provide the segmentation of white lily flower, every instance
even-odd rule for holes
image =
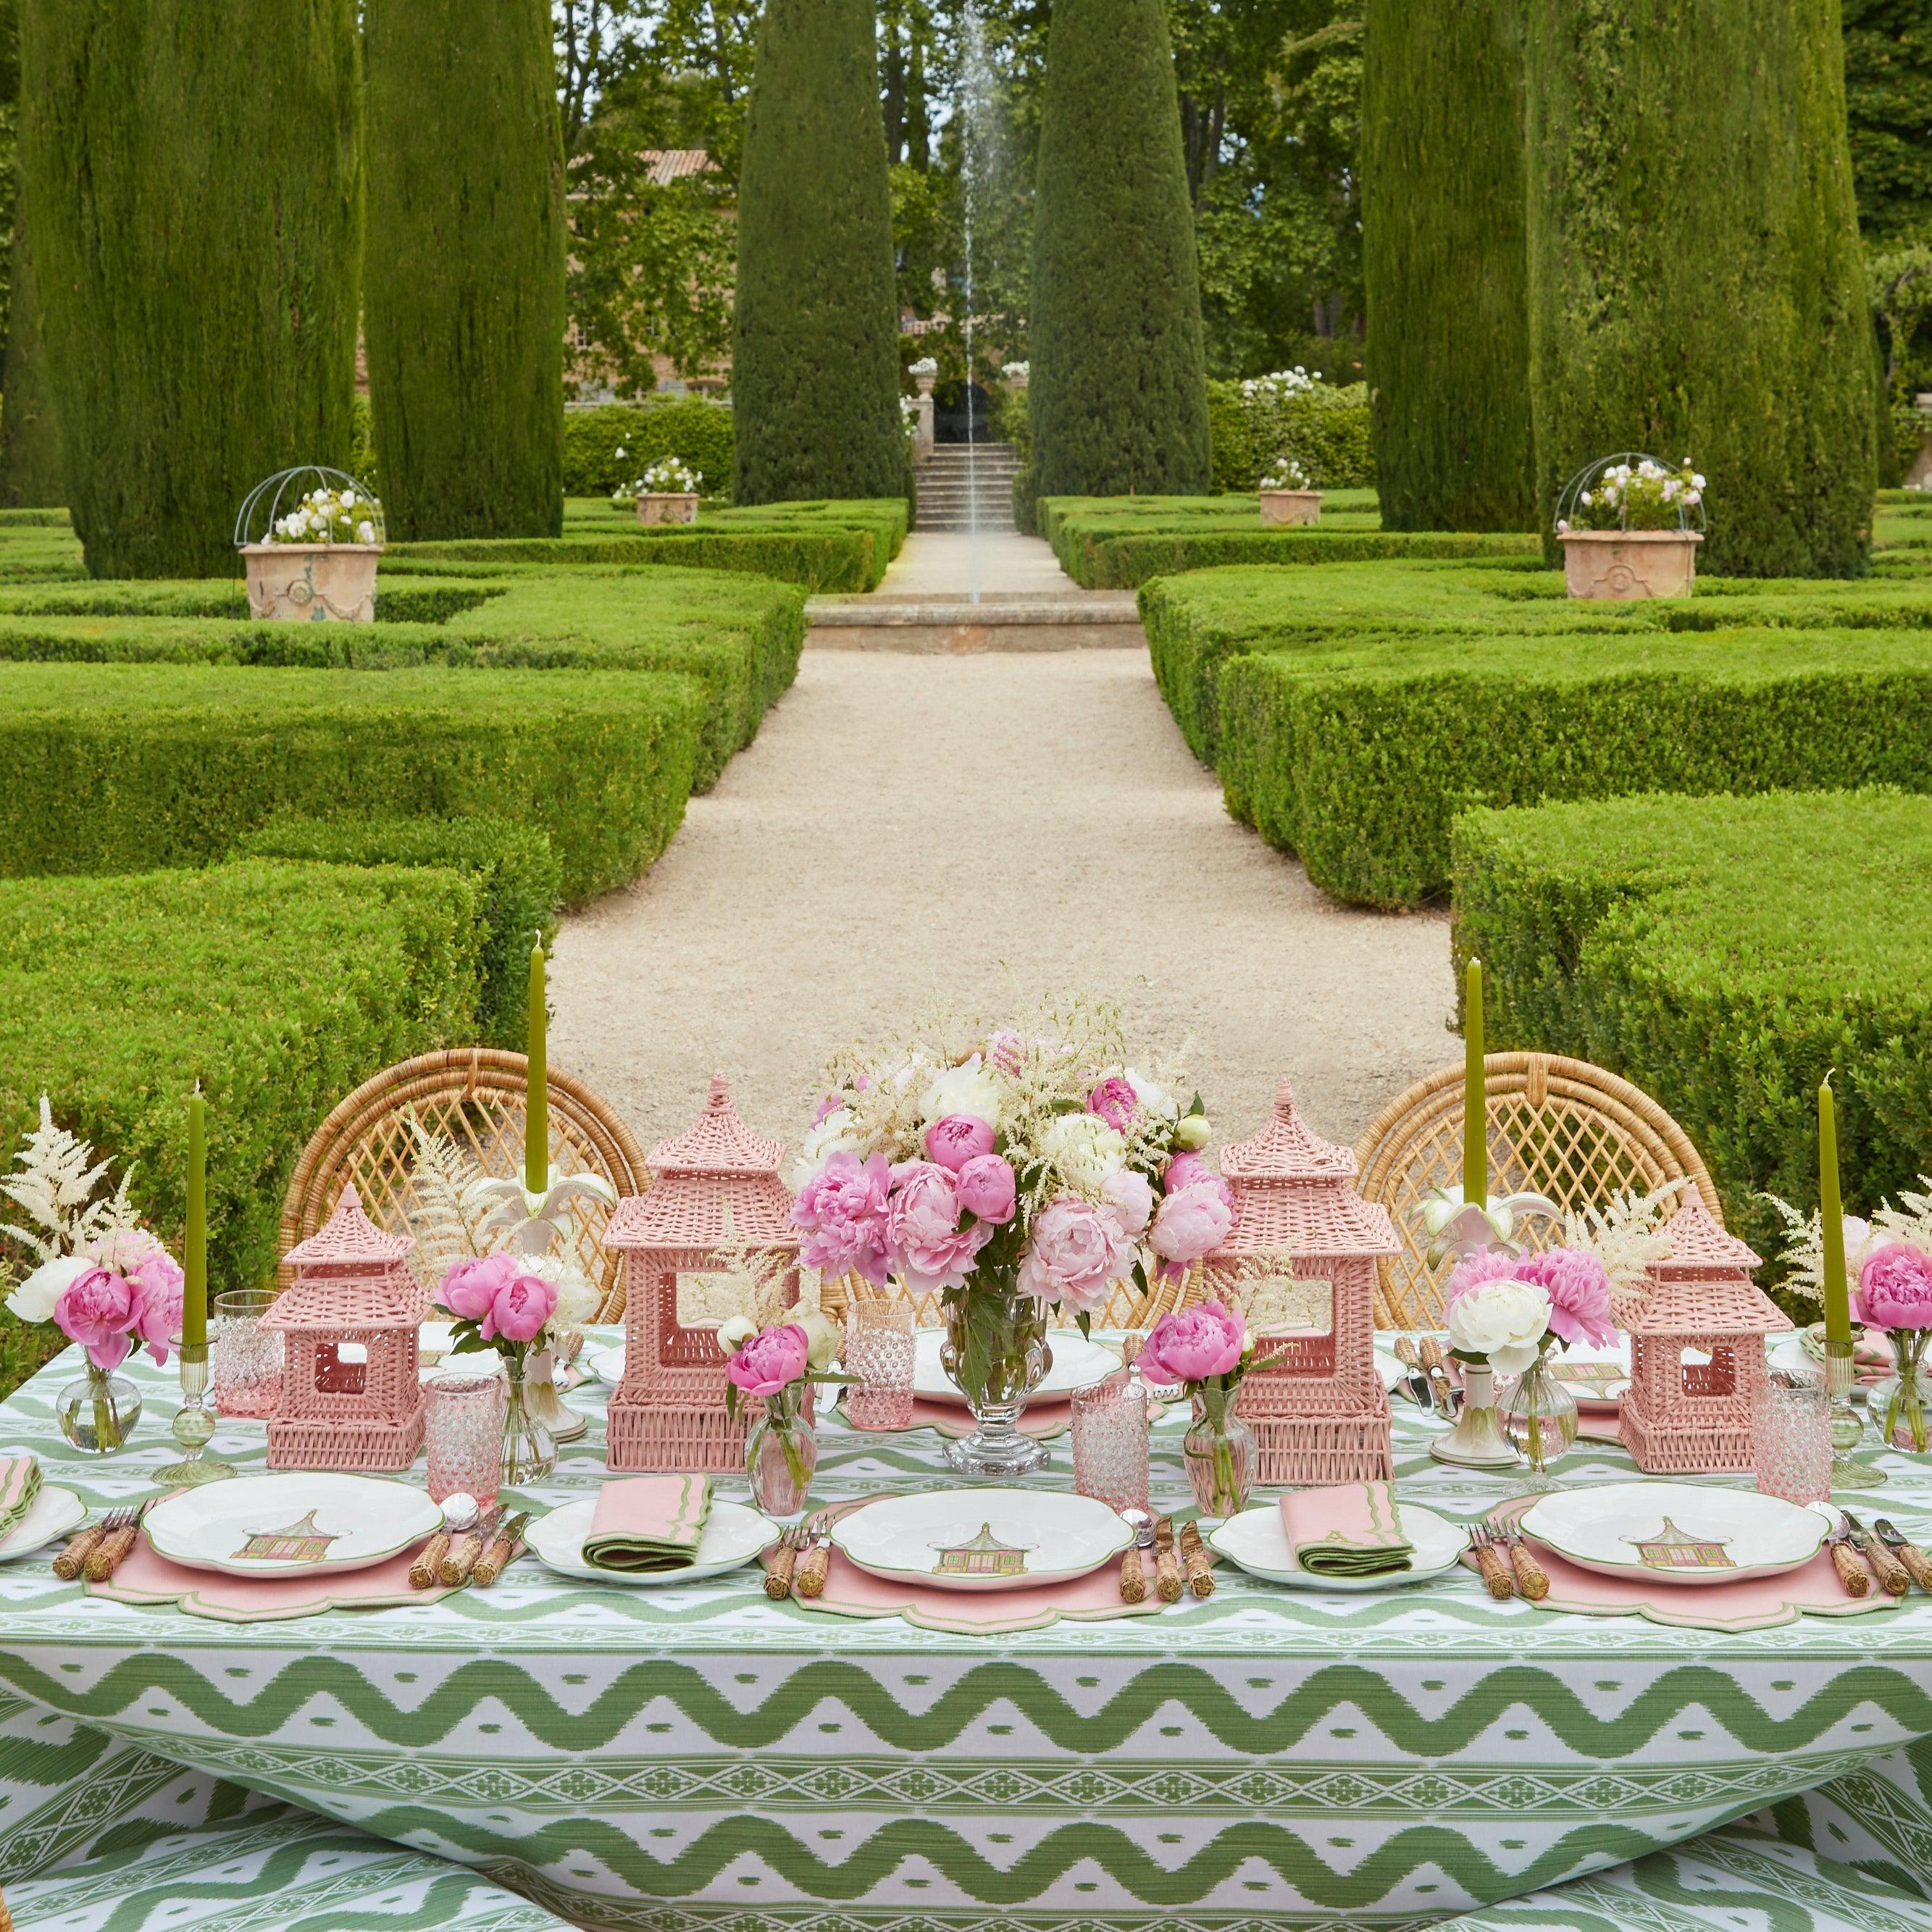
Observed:
[[[1462,1256],[1496,1249],[1512,1254],[1520,1251],[1513,1238],[1519,1216],[1538,1213],[1561,1221],[1562,1208],[1546,1197],[1532,1193],[1518,1193],[1478,1202],[1468,1202],[1460,1187],[1434,1189],[1425,1200],[1423,1212],[1424,1227],[1431,1239],[1427,1256],[1432,1265],[1448,1255]]]
[[[611,1184],[601,1176],[585,1173],[564,1176],[552,1165],[545,1187],[538,1192],[527,1189],[520,1178],[485,1177],[476,1181],[464,1192],[465,1208],[484,1210],[478,1226],[478,1237],[507,1230],[502,1246],[512,1252],[538,1256],[548,1251],[567,1222],[571,1201],[580,1198],[597,1201],[608,1208],[615,1208],[618,1197]]]

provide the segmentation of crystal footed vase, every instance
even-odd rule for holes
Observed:
[[[56,1405],[57,1420],[65,1440],[84,1454],[104,1456],[118,1453],[124,1446],[142,1411],[140,1392],[130,1382],[98,1368],[90,1359],[85,1376],[63,1388]]]
[[[763,1412],[753,1420],[747,1438],[746,1467],[754,1508],[769,1517],[791,1517],[805,1510],[819,1451],[816,1435],[808,1418],[813,1387],[800,1382],[765,1400]]]
[[[1529,1370],[1508,1385],[1501,1395],[1502,1426],[1504,1434],[1537,1478],[1546,1478],[1550,1468],[1574,1446],[1578,1433],[1579,1415],[1574,1396],[1556,1376],[1547,1355],[1540,1354]]]
[[[1894,1329],[1887,1336],[1894,1352],[1897,1381],[1887,1400],[1882,1435],[1883,1441],[1894,1448],[1924,1454],[1928,1444],[1927,1408],[1932,1404],[1932,1383],[1928,1383],[1925,1356],[1932,1330]]]
[[[1204,1384],[1197,1388],[1194,1399],[1195,1418],[1184,1438],[1184,1458],[1192,1489],[1202,1516],[1224,1519],[1239,1515],[1248,1507],[1255,1460],[1253,1432],[1236,1415],[1234,1392]]]
[[[557,1444],[532,1408],[524,1362],[506,1359],[507,1389],[503,1414],[500,1469],[500,1484],[506,1489],[520,1486],[544,1478],[554,1471]]]
[[[940,1359],[944,1372],[964,1397],[976,1425],[971,1435],[946,1444],[946,1454],[951,1467],[962,1474],[1000,1481],[1041,1468],[1048,1460],[1044,1445],[1020,1433],[1016,1424],[1028,1399],[1052,1364],[1046,1304],[1017,1291],[1010,1280],[976,1279],[974,1282],[946,1296]]]

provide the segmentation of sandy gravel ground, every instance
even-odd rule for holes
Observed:
[[[1077,987],[1118,997],[1140,1036],[1192,1043],[1189,1064],[1222,1138],[1252,1130],[1285,1073],[1318,1131],[1351,1142],[1380,1106],[1416,1076],[1454,1058],[1447,920],[1436,914],[1387,916],[1337,907],[1308,883],[1299,866],[1226,818],[1216,779],[1186,752],[1139,650],[956,657],[806,651],[800,678],[644,879],[566,921],[554,968],[553,1063],[586,1079],[623,1111],[646,1148],[695,1116],[714,1068],[728,1074],[746,1118],[761,1131],[794,1141],[808,1118],[816,1071],[827,1050],[890,1025],[938,997],[995,1012],[1042,992]]]

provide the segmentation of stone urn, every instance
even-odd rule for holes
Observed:
[[[1701,532],[1684,530],[1572,530],[1558,535],[1564,550],[1567,593],[1572,598],[1627,601],[1690,596],[1694,587],[1696,548],[1703,540]]]
[[[635,499],[638,521],[645,526],[691,525],[696,522],[700,498],[697,492],[640,492]]]
[[[376,581],[381,544],[250,543],[242,545],[250,614],[258,621],[340,621],[366,622],[374,621]]]
[[[1313,489],[1264,490],[1259,492],[1260,514],[1264,526],[1310,526],[1318,524],[1323,493]]]

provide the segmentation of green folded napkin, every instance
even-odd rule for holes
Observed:
[[[0,1458],[0,1539],[3,1539],[24,1522],[41,1487],[41,1472],[37,1458],[28,1454]]]
[[[1401,1526],[1399,1509],[1388,1483],[1369,1483],[1285,1494],[1280,1504],[1285,1533],[1298,1566],[1312,1576],[1348,1579],[1398,1574],[1412,1568],[1414,1550]]]
[[[629,1574],[667,1574],[691,1568],[696,1561],[711,1502],[711,1479],[704,1475],[656,1475],[606,1483],[599,1493],[590,1529],[582,1545],[584,1558],[592,1568]]]

